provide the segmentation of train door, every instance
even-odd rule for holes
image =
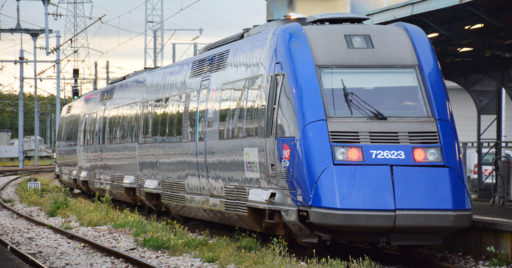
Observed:
[[[197,136],[196,143],[197,161],[199,176],[201,184],[201,190],[202,194],[206,195],[210,195],[210,186],[208,176],[207,160],[206,147],[206,119],[208,111],[208,104],[210,88],[210,79],[205,79],[201,81],[199,93],[198,105]]]
[[[269,178],[270,179],[276,176],[276,170],[278,161],[277,157],[275,129],[276,129],[274,122],[276,122],[277,112],[277,105],[279,102],[280,91],[282,87],[284,78],[284,74],[275,74],[271,76],[271,78],[268,99],[268,103],[266,117],[266,141],[267,163],[267,170]]]

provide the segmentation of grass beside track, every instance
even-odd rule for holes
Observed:
[[[298,266],[319,267],[374,267],[378,265],[367,258],[345,260],[326,258],[310,258],[306,260],[300,260],[287,252],[287,243],[282,239],[274,238],[269,244],[263,244],[258,238],[241,232],[231,237],[213,236],[207,233],[195,234],[188,231],[186,227],[171,220],[164,220],[148,219],[140,214],[126,210],[121,211],[113,207],[109,196],[101,197],[96,196],[94,202],[81,199],[74,199],[70,197],[69,193],[53,180],[46,178],[39,178],[41,189],[28,189],[27,184],[28,178],[19,184],[16,190],[21,202],[31,206],[41,207],[49,217],[60,217],[67,218],[75,216],[82,226],[100,226],[107,225],[121,229],[126,228],[130,230],[139,246],[157,250],[165,250],[171,255],[180,255],[188,253],[209,263],[216,263],[220,266],[234,265],[238,267],[294,267]],[[70,229],[69,225],[60,227]]]
[[[4,160],[0,160],[0,167],[17,167],[19,164],[18,160],[10,160],[2,159]],[[38,158],[38,165],[43,166],[49,165],[53,165],[56,163],[52,160],[54,159],[46,158]],[[27,166],[33,166],[34,164],[34,160],[32,159],[30,160],[24,160],[24,165]]]

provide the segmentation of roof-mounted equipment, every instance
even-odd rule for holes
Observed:
[[[319,24],[326,23],[331,24],[354,23],[354,24],[361,23],[369,19],[369,17],[362,15],[355,14],[349,13],[324,13],[326,14],[321,14],[309,16],[306,20],[306,23],[311,24]]]

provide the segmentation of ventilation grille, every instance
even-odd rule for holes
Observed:
[[[123,179],[124,179],[124,175],[112,175],[110,176],[111,184],[111,190],[116,191],[120,191],[120,192],[124,191],[124,189],[122,185]]]
[[[370,132],[345,131],[330,131],[330,141],[333,143],[365,144],[439,144],[439,138],[437,132],[433,131],[429,132]]]
[[[177,204],[184,205],[186,204],[185,200],[185,196],[179,194],[167,193],[163,192],[161,196],[162,202],[170,204]]]
[[[162,189],[164,192],[177,193],[185,193],[186,191],[185,183],[181,181],[161,181],[161,185]]]
[[[233,201],[225,201],[225,211],[230,212],[238,213],[243,214],[247,214],[247,208],[245,204],[245,203]]]
[[[226,199],[230,200],[243,201],[247,201],[248,199],[248,194],[246,189],[242,187],[230,186],[226,186],[225,189],[225,193]]]
[[[191,69],[190,78],[199,77],[209,73],[214,73],[226,68],[228,56],[229,56],[229,50],[225,50],[225,51],[214,54],[210,56],[199,59],[193,62]]]

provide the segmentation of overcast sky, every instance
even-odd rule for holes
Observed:
[[[107,0],[105,1],[92,1],[84,6],[85,17],[82,24],[89,25],[102,15],[106,16],[87,30],[87,38],[89,47],[88,54],[81,50],[81,55],[86,61],[79,61],[80,75],[93,76],[94,61],[98,61],[98,72],[101,79],[106,77],[105,69],[106,61],[110,61],[110,78],[117,77],[144,68],[144,0]],[[254,25],[265,23],[266,15],[266,0],[166,0],[164,4],[165,29],[186,28],[204,28],[203,34],[195,41],[199,43],[208,43],[241,31]],[[40,0],[22,0],[20,4],[21,24],[22,28],[35,28],[40,29],[44,27],[44,7]],[[66,18],[71,14],[69,0],[57,1],[53,0],[49,10],[52,15],[49,20],[50,28],[62,34],[61,42],[65,41],[73,30],[65,28]],[[12,63],[0,63],[0,90],[15,92],[19,91],[19,66]],[[0,60],[13,60],[19,58],[20,44],[20,35],[2,34],[0,41]],[[174,33],[166,30],[164,39],[167,43],[164,49],[164,65],[171,64],[171,42],[191,42],[199,33],[181,31]],[[16,0],[0,0],[0,28],[14,28],[16,24]],[[55,81],[51,80],[38,81],[38,94],[55,94]],[[26,34],[23,38],[23,47],[26,59],[33,60],[33,41]],[[191,56],[193,50],[191,45],[179,45],[176,59],[183,59]],[[73,66],[73,55],[62,62],[64,76],[70,78]],[[55,60],[55,55],[46,56],[44,50],[37,50],[37,59]],[[26,64],[24,73],[25,77],[33,78],[33,64]],[[28,79],[25,83],[25,93],[34,92],[33,79]],[[53,68],[44,73],[41,77],[55,77],[56,72]],[[44,35],[38,38],[37,46],[43,48],[45,44]],[[37,65],[38,72],[52,65],[47,63],[41,63]],[[66,81],[65,88],[68,97],[70,93],[70,81]],[[55,35],[51,36],[50,47],[55,47]],[[83,85],[84,93],[90,89],[91,85]],[[105,80],[100,80],[99,87],[104,87]]]

